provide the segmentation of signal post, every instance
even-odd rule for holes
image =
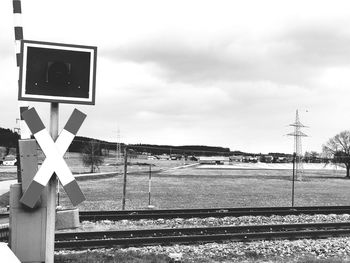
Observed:
[[[39,116],[34,108],[24,111],[22,116],[36,140],[28,139],[19,141],[22,184],[11,185],[10,196],[10,245],[12,250],[21,262],[54,262],[54,243],[56,208],[56,193],[58,178],[71,201],[74,207],[86,199],[63,158],[65,152],[74,138],[85,118],[85,114],[75,109],[61,133],[58,136],[59,103],[95,105],[96,66],[97,52],[97,47],[22,40],[21,45],[22,62],[20,68],[18,99],[24,101],[51,102],[49,133],[46,129]],[[39,169],[37,165],[37,142],[45,154],[46,158]]]

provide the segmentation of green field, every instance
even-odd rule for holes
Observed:
[[[126,209],[146,209],[148,204],[148,188],[149,168],[152,168],[152,195],[151,204],[160,209],[171,208],[238,207],[279,206],[291,206],[292,170],[224,169],[200,169],[200,166],[177,168],[194,162],[149,160],[143,159],[130,159],[128,165],[127,184]],[[300,206],[323,205],[349,205],[350,197],[350,180],[345,178],[345,170],[322,170],[304,170],[303,181],[295,181],[295,205]],[[110,177],[96,176],[92,178],[79,179],[79,184],[86,196],[87,200],[78,206],[80,210],[121,210],[123,181],[123,164],[116,165],[113,158],[107,158],[104,164],[100,168],[100,172],[116,172]],[[161,255],[152,254],[152,249],[139,252],[135,250],[125,251],[119,249],[108,252],[104,249],[73,254],[55,254],[55,262],[165,262],[169,262],[168,252],[164,249]],[[71,155],[66,160],[75,174],[90,172],[88,167],[83,167],[78,156]],[[316,259],[314,255],[306,259],[297,259],[299,255],[296,251],[295,260],[293,255],[290,262],[347,262],[342,260],[334,258],[327,260]],[[250,261],[249,250],[246,255],[249,260],[245,262],[267,262],[265,257],[252,252]],[[194,257],[183,262],[220,262],[220,258],[213,260],[202,261],[201,253],[194,253]],[[60,187],[60,204],[65,208],[71,207],[70,201]],[[203,249],[211,253],[215,251],[215,243],[213,248]],[[190,251],[196,251],[199,246],[191,246]],[[228,258],[239,258],[234,252]],[[282,262],[279,257],[276,261],[272,258],[270,262]],[[193,252],[184,252],[186,257]],[[176,248],[169,247],[169,251]],[[235,250],[236,245],[232,245]],[[280,256],[276,253],[276,257]]]
[[[292,170],[260,170],[238,169],[234,170],[220,169],[199,169],[195,167],[172,169],[181,166],[196,163],[187,161],[154,160],[140,159],[128,159],[128,168],[126,204],[126,209],[146,209],[148,204],[148,180],[150,166],[152,170],[152,181],[151,204],[160,209],[172,208],[237,207],[270,206],[291,206]],[[320,205],[350,205],[350,180],[345,178],[345,170],[319,169],[321,170],[304,170],[303,181],[295,181],[295,206]],[[87,200],[78,206],[82,210],[121,210],[123,181],[123,163],[116,164],[115,160],[112,156],[105,158],[104,164],[100,167],[99,172],[117,172],[113,177],[78,180]],[[89,167],[83,167],[80,155],[75,153],[69,153],[64,157],[74,174],[89,173]],[[60,205],[66,208],[71,207],[70,202],[61,187],[60,192]],[[12,172],[1,173],[3,179],[16,178],[14,166]]]
[[[178,164],[167,161],[169,165],[160,164],[156,160],[151,168],[158,172],[152,173],[152,187],[151,204],[160,209],[172,208],[237,207],[272,206],[291,206],[292,170],[231,170],[209,169],[199,169],[195,167],[178,169],[166,169]],[[350,180],[344,178],[345,171],[321,170],[304,170],[303,181],[295,181],[295,206],[322,205],[350,205]],[[79,184],[88,199],[78,207],[82,210],[121,210],[123,178],[121,170],[117,175],[109,178],[86,180],[80,181]],[[148,172],[149,166],[134,167],[127,176],[126,209],[145,209],[148,204]],[[61,190],[60,204],[65,207],[69,207],[70,202]]]

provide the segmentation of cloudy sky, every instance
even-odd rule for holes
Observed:
[[[244,0],[183,0],[112,1],[70,0],[22,0],[22,14],[24,38],[30,40],[98,46],[96,100],[96,106],[60,104],[60,124],[62,128],[75,106],[88,115],[78,135],[92,137],[115,142],[119,128],[122,142],[181,145],[200,145],[221,146],[249,152],[293,152],[293,137],[284,136],[294,130],[287,125],[294,122],[297,108],[302,123],[310,127],[303,130],[309,137],[303,139],[303,151],[321,151],[321,146],[331,137],[344,130],[350,129],[350,1]],[[13,27],[12,0],[1,0],[0,8],[0,127],[12,129],[18,125],[17,76]],[[29,103],[35,107],[48,126],[49,116],[49,103]]]

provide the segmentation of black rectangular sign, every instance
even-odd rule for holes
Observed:
[[[23,57],[20,69],[19,100],[34,101],[59,102],[64,103],[95,104],[96,63],[97,53],[97,48],[88,46],[61,44],[35,41],[23,40],[21,47],[21,53]]]

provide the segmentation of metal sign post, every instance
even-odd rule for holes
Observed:
[[[78,131],[86,116],[85,114],[75,109],[69,119],[67,123],[59,136],[58,135],[59,106],[57,102],[51,103],[50,126],[50,133],[47,132],[39,116],[34,107],[22,113],[22,115],[32,133],[40,146],[46,157],[40,168],[21,197],[20,202],[33,209],[39,199],[43,190],[47,185],[46,217],[47,221],[45,228],[46,241],[45,246],[45,262],[54,262],[54,245],[56,213],[56,191],[58,183],[57,177],[59,178],[68,196],[74,206],[85,200],[85,198],[78,185],[68,166],[64,161],[63,156]]]
[[[54,249],[56,214],[56,191],[59,179],[74,207],[86,199],[63,157],[87,115],[75,109],[61,133],[58,136],[59,116],[59,103],[66,103],[95,105],[95,92],[97,47],[23,40],[21,36],[21,59],[17,61],[20,65],[18,100],[50,102],[50,126],[48,132],[34,108],[24,111],[21,115],[44,153],[46,158],[38,171],[35,162],[22,168],[31,177],[25,179],[27,187],[22,191],[13,192],[13,200],[19,213],[13,213],[13,229],[19,229],[11,232],[27,235],[20,226],[23,220],[31,231],[42,234],[36,240],[27,239],[16,247],[20,247],[17,251],[24,251],[25,256],[38,253],[44,254],[45,262],[49,263],[54,262]],[[40,249],[45,247],[45,251],[33,250],[31,244],[31,242],[40,243]],[[14,12],[18,12],[19,0],[14,1]],[[36,149],[28,147],[34,155]],[[17,217],[21,212],[27,213]],[[44,260],[40,257],[39,263]],[[38,219],[34,218],[36,212]],[[23,260],[32,262],[34,260]],[[45,200],[40,203],[40,199]]]
[[[54,262],[54,251],[55,229],[56,207],[56,191],[58,183],[56,174],[54,173],[50,180],[48,184],[47,207],[47,213],[46,236],[46,255],[45,262],[48,263]],[[59,104],[55,102],[51,103],[50,116],[50,135],[55,142],[58,136],[59,114]]]

